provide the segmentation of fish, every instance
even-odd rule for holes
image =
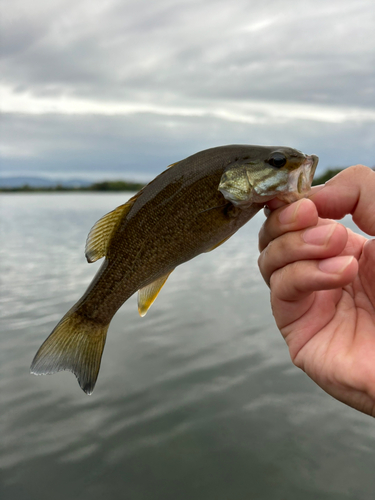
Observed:
[[[178,266],[204,252],[212,251],[226,241],[272,199],[276,197],[288,203],[307,196],[318,161],[315,155],[308,156],[293,148],[283,147],[240,145],[225,145],[201,151],[171,165],[125,203],[104,216],[93,226],[87,238],[85,252],[88,263],[104,258],[103,262],[86,291],[64,316],[38,350],[31,364],[31,373],[37,375],[50,374],[64,370],[73,372],[82,390],[88,394],[92,394],[97,380],[109,325],[116,312],[134,293],[138,292],[138,310],[141,317],[145,315],[173,270]]]

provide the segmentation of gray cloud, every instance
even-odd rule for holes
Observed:
[[[99,176],[105,164],[105,173],[127,172],[131,175],[153,175],[168,163],[205,147],[236,142],[290,145],[321,155],[323,165],[345,165],[355,162],[374,163],[375,93],[375,14],[372,0],[299,0],[271,0],[267,2],[214,0],[198,1],[84,1],[15,0],[3,8],[3,56],[0,68],[3,83],[15,99],[25,96],[35,104],[35,109],[8,106],[3,122],[3,171],[34,171],[53,172],[88,171]],[[112,116],[123,105],[135,106],[135,110]],[[74,107],[88,102],[88,109],[77,116]],[[61,97],[72,103],[65,110],[58,104]],[[51,109],[39,108],[45,99],[52,101]],[[108,106],[109,112],[89,108],[95,105]],[[294,112],[297,106],[302,106],[297,117]]]

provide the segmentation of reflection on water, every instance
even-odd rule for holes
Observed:
[[[91,226],[105,213],[125,201],[124,195],[79,194],[39,195],[5,195],[1,197],[1,304],[2,324],[0,340],[1,448],[1,498],[23,500],[128,498],[133,500],[164,499],[230,500],[255,499],[371,499],[375,492],[375,432],[373,420],[346,407],[326,395],[290,363],[287,350],[274,325],[268,302],[268,291],[257,271],[257,232],[264,216],[260,214],[223,246],[180,267],[173,273],[146,317],[139,319],[134,296],[120,309],[111,324],[101,370],[94,394],[88,398],[79,388],[73,375],[66,372],[47,377],[29,376],[29,365],[36,350],[61,317],[86,288],[100,263],[87,265],[84,256],[85,238]]]

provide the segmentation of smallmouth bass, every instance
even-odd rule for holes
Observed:
[[[172,271],[179,265],[204,252],[209,252],[223,243],[256,214],[271,199],[277,197],[289,203],[307,195],[319,159],[315,155],[307,156],[293,148],[241,145],[231,145],[213,148],[199,152],[170,166],[128,201],[100,219],[90,231],[86,244],[86,259],[90,262],[106,257],[85,293],[60,321],[35,355],[30,372],[37,375],[69,370],[75,374],[83,391],[91,395],[97,379],[109,324],[115,313],[129,297],[138,291],[138,309],[141,316],[145,315]]]

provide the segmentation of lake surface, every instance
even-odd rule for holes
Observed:
[[[257,269],[257,234],[264,217],[261,212],[223,246],[180,267],[173,273],[146,317],[138,317],[135,295],[120,309],[111,323],[97,385],[92,396],[84,395],[71,372],[62,372],[52,376],[36,377],[29,374],[29,366],[36,351],[62,316],[85,290],[100,264],[87,264],[84,255],[85,237],[97,219],[126,200],[128,194],[13,194],[0,197],[1,233],[1,272],[0,393],[1,411],[0,440],[1,500],[99,500],[108,499],[151,500],[343,500],[369,500],[375,498],[375,421],[332,399],[291,363],[286,346],[274,324],[269,305],[269,293]]]

